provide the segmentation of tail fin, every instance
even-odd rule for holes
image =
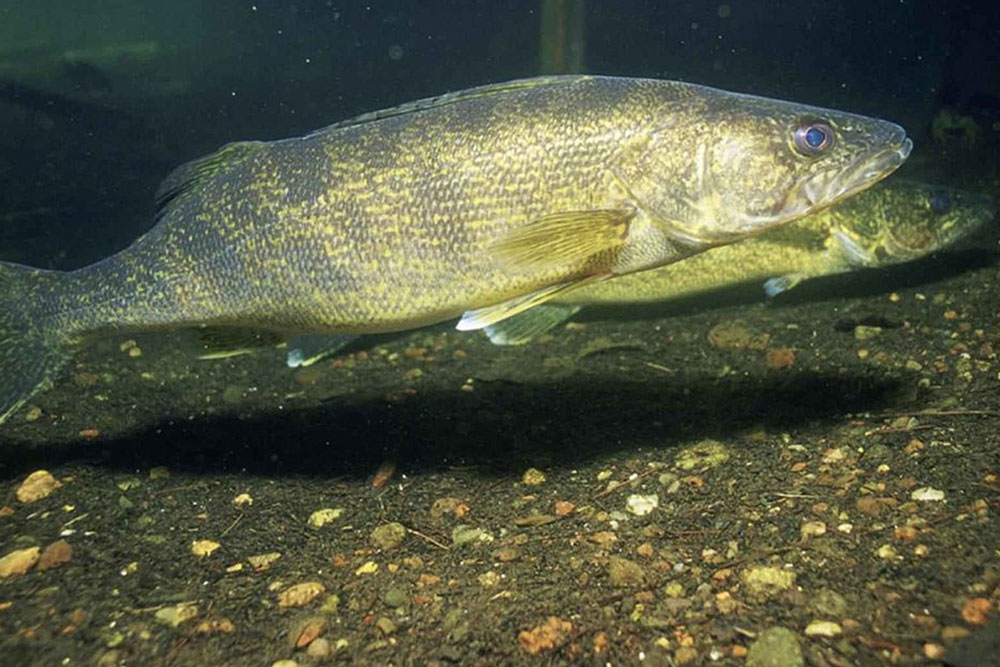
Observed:
[[[58,327],[58,320],[53,317],[57,300],[54,282],[61,274],[8,263],[0,262],[0,425],[36,393],[48,387],[72,354],[70,339]]]

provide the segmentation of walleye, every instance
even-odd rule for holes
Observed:
[[[890,266],[930,255],[977,231],[993,218],[992,200],[985,195],[892,178],[827,209],[737,244],[716,248],[680,263],[618,278],[582,288],[486,328],[492,342],[502,345],[520,345],[564,322],[587,305],[619,305],[647,303],[692,296],[744,282],[762,281],[766,294],[773,297],[806,279],[861,269]]]
[[[913,147],[899,125],[863,116],[729,92],[681,82],[594,76],[558,76],[521,80],[462,91],[364,115],[297,138],[268,142],[239,142],[179,168],[160,186],[157,224],[125,250],[88,267],[65,273],[0,263],[0,422],[51,381],[76,348],[99,336],[152,330],[207,326],[231,343],[248,339],[262,345],[287,336],[318,333],[355,334],[403,330],[461,316],[459,329],[483,328],[581,285],[668,263],[794,220],[855,193],[893,172]]]

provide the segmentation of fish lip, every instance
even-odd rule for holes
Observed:
[[[802,191],[811,207],[825,208],[864,189],[885,178],[895,171],[906,160],[913,148],[912,140],[904,136],[898,144],[875,151],[861,161],[856,168],[840,173],[827,183],[818,178],[811,179],[804,184]]]

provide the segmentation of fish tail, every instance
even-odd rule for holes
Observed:
[[[42,270],[10,263],[0,262],[0,425],[35,394],[51,385],[55,377],[73,353],[73,339],[58,326],[59,319],[54,315],[58,312],[60,289],[63,285],[64,273]]]

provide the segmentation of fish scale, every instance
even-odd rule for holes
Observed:
[[[585,284],[683,259],[712,245],[734,242],[814,211],[861,190],[898,167],[911,148],[902,129],[886,121],[676,82],[610,77],[568,76],[529,79],[468,90],[361,116],[300,137],[269,142],[238,142],[177,169],[160,187],[157,224],[123,252],[65,275],[0,263],[0,421],[51,380],[76,348],[104,334],[193,327],[231,330],[222,339],[238,340],[237,329],[259,343],[302,333],[357,334],[401,330],[461,316],[459,328],[482,328]],[[793,142],[805,123],[816,122],[838,135],[822,155],[809,154]]]

